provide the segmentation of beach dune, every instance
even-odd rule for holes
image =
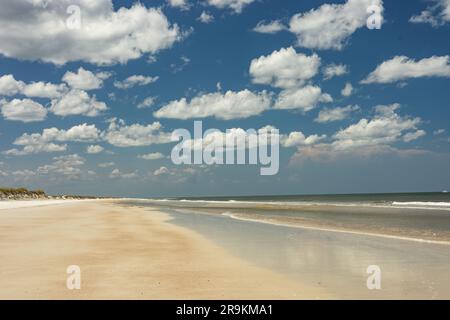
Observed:
[[[193,231],[168,223],[169,216],[156,210],[123,206],[118,203],[104,201],[75,201],[41,206],[0,210],[0,299],[281,299],[330,298],[326,293],[290,281],[283,275],[251,264],[235,256]],[[79,266],[81,271],[81,289],[68,290],[66,283],[68,277],[67,268],[72,265]]]

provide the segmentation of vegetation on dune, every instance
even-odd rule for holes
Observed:
[[[99,197],[88,196],[70,195],[65,195],[51,196],[47,195],[45,191],[40,189],[36,190],[29,190],[25,188],[8,188],[0,187],[0,200],[7,200],[11,199],[15,200],[30,199],[94,199]]]
[[[41,190],[29,190],[25,188],[0,188],[0,194],[7,195],[5,196],[14,195],[26,195],[33,196],[31,195],[42,196],[46,196],[45,191]]]

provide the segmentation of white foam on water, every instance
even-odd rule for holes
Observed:
[[[335,202],[291,201],[252,201],[230,200],[201,200],[179,199],[139,199],[139,201],[144,201],[158,203],[166,203],[170,202],[177,203],[188,203],[209,205],[219,204],[223,205],[228,204],[235,206],[242,205],[257,205],[262,206],[266,205],[275,206],[296,206],[300,207],[317,206],[352,207],[388,208],[399,209],[416,209],[439,210],[450,210],[450,202],[399,202],[399,201],[379,203],[365,202],[355,202],[351,203],[347,202]]]
[[[285,227],[289,227],[296,228],[329,232],[342,233],[358,235],[365,236],[386,238],[390,239],[406,241],[410,241],[429,244],[450,245],[450,241],[444,241],[416,238],[403,236],[399,236],[383,234],[367,232],[347,230],[328,228],[317,227],[311,226],[304,226],[296,224],[283,223],[279,222],[263,220],[241,217],[234,214],[222,214],[232,219],[250,222],[267,224]]]
[[[395,206],[417,206],[436,207],[449,207],[450,209],[450,202],[425,202],[421,201],[405,202],[398,202],[394,201],[392,204]]]

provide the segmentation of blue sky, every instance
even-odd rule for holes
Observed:
[[[426,191],[450,190],[450,126],[450,56],[450,0],[412,1],[379,0],[317,1],[260,0],[148,1],[93,1],[9,0],[3,2],[0,17],[0,185],[47,189],[51,193],[74,193],[125,196],[226,195]],[[277,127],[281,132],[280,171],[276,176],[260,176],[258,166],[175,166],[169,157],[174,144],[166,136],[177,127],[193,130],[193,120],[202,120],[204,128],[219,129]],[[376,5],[382,9],[383,22],[380,29],[368,29],[366,7]],[[66,12],[71,4],[80,10],[79,27],[71,28],[66,20],[77,16]]]

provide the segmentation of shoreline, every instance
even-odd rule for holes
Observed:
[[[389,234],[374,233],[370,232],[349,230],[344,229],[332,228],[326,228],[318,226],[312,225],[302,225],[294,223],[287,223],[278,222],[268,219],[255,219],[244,217],[240,217],[236,214],[227,214],[226,216],[230,217],[230,218],[242,221],[250,221],[250,222],[267,224],[277,226],[313,230],[329,232],[350,234],[357,235],[382,238],[405,241],[410,241],[415,242],[442,245],[450,245],[450,241],[443,241],[427,239],[416,238],[404,236],[397,236]]]
[[[332,298],[330,294],[321,289],[304,286],[297,282],[293,283],[286,276],[248,262],[233,255],[226,250],[194,231],[169,223],[170,217],[166,214],[151,208],[126,207],[118,201],[93,200],[72,202],[49,205],[3,210],[0,216],[0,289],[0,299],[301,299]],[[81,269],[81,290],[70,290],[66,289],[67,269],[68,265],[79,265]]]
[[[158,208],[183,212],[202,213],[209,215],[222,215],[234,219],[290,227],[344,233],[419,242],[446,245],[450,245],[450,231],[448,210],[408,208],[391,207],[385,206],[369,207],[358,204],[342,206],[333,205],[287,206],[282,204],[277,206],[257,205],[252,206],[234,203],[222,204],[220,206],[200,204],[196,206],[179,202],[174,202],[170,204],[159,205],[151,202],[139,201],[131,201],[131,203],[154,206]]]

